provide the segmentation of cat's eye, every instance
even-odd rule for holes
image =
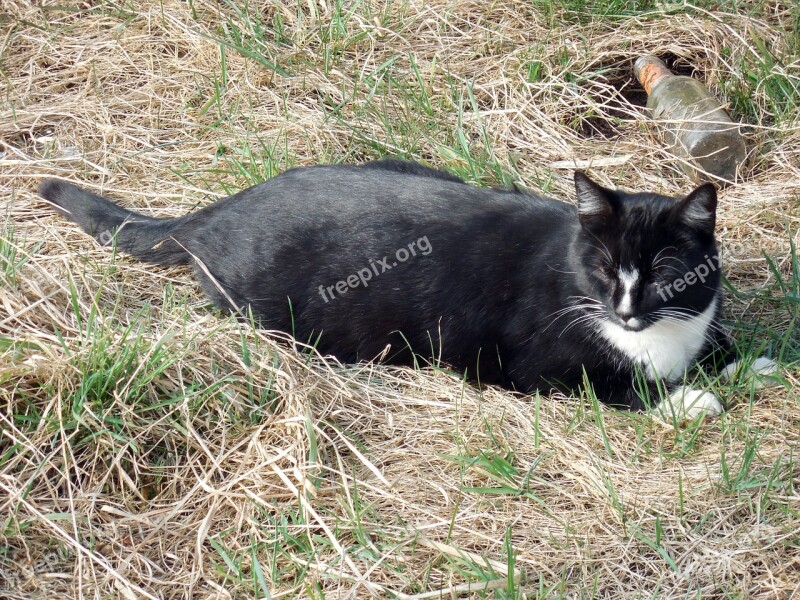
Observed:
[[[593,274],[602,281],[607,283],[613,280],[615,276],[615,272],[613,268],[607,265],[603,265],[594,270]]]

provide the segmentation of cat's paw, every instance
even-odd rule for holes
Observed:
[[[753,361],[748,366],[747,361],[735,360],[722,369],[720,373],[721,378],[725,383],[735,381],[744,384],[752,384],[755,389],[761,389],[773,385],[777,382],[769,376],[780,372],[780,368],[778,364],[772,360],[766,357],[759,357]]]
[[[673,391],[668,398],[655,407],[656,412],[664,418],[669,419],[675,418],[679,421],[687,421],[692,420],[701,414],[711,417],[717,416],[722,413],[724,409],[722,404],[714,394],[706,391],[693,389],[685,386],[680,386]]]

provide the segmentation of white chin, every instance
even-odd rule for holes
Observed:
[[[622,323],[625,329],[632,331],[639,331],[645,328],[645,323],[641,320],[637,318],[632,318]]]

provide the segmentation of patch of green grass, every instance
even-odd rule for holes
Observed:
[[[329,19],[320,19],[318,34],[319,45],[316,49],[315,55],[322,58],[322,69],[325,74],[330,73],[331,69],[338,65],[343,54],[350,48],[367,39],[368,35],[366,31],[357,29],[355,31],[351,29],[351,21],[356,13],[360,13],[366,6],[360,2],[346,3],[341,0],[335,0],[332,4],[332,13]]]
[[[473,85],[467,82],[459,95],[457,105],[457,124],[453,142],[438,147],[439,153],[446,158],[451,170],[466,180],[486,184],[497,184],[509,187],[519,178],[511,174],[499,160],[495,152],[493,139],[481,117],[479,106],[475,98]],[[466,114],[470,114],[474,126],[466,128]]]
[[[609,21],[637,16],[653,10],[657,5],[656,0],[559,0],[555,2],[548,2],[541,0],[534,0],[537,11],[546,18],[549,23],[562,25],[575,23],[586,24],[598,21]]]
[[[271,598],[270,589],[270,584],[267,580],[266,571],[258,555],[263,552],[265,544],[252,539],[249,547],[233,550],[226,546],[224,539],[227,533],[223,531],[214,536],[208,536],[207,541],[222,562],[214,561],[214,569],[223,580],[235,585],[239,589],[243,588],[255,598]]]
[[[363,76],[342,102],[324,102],[330,119],[351,130],[358,145],[345,160],[361,160],[379,158],[386,156],[415,160],[430,161],[467,180],[485,185],[509,186],[519,179],[515,171],[499,159],[495,151],[493,138],[481,116],[481,111],[471,82],[461,82],[447,75],[448,95],[437,94],[420,68],[415,55],[394,56]],[[374,127],[365,128],[361,122],[379,125],[376,133]],[[360,97],[361,101],[353,105],[353,100]],[[355,120],[349,111],[355,111]]]
[[[251,545],[248,552],[256,551],[262,557],[260,563],[267,579],[274,584],[278,582],[292,587],[305,581],[309,573],[309,561],[314,560],[317,554],[307,523],[300,509],[283,506],[273,512],[260,505],[256,505],[256,517],[251,520],[252,525],[263,533],[264,540],[263,546]]]
[[[780,126],[796,123],[798,116],[797,106],[800,101],[800,75],[795,68],[789,68],[788,63],[800,61],[800,48],[796,47],[796,40],[791,54],[781,56],[776,53],[776,49],[753,32],[749,38],[751,50],[741,58],[738,65],[739,77],[732,76],[724,79],[720,82],[722,93],[730,104],[732,117],[737,121],[748,123]],[[723,48],[723,55],[730,55],[730,50]]]
[[[288,143],[285,134],[280,134],[273,139],[271,143],[262,136],[254,134],[253,138],[247,137],[241,140],[238,147],[230,149],[226,156],[226,162],[233,170],[233,174],[237,176],[237,180],[242,181],[241,188],[254,185],[272,177],[294,166],[294,159],[289,152]],[[233,188],[225,189],[226,193],[234,193],[239,190]]]
[[[98,301],[104,285],[99,286],[86,315],[79,304],[77,288],[74,281],[70,280],[71,304],[77,324],[79,348],[72,348],[61,337],[62,347],[72,365],[85,376],[76,392],[75,399],[80,402],[105,402],[110,400],[110,392],[122,385],[127,391],[127,397],[133,401],[146,395],[143,388],[149,384],[170,365],[174,353],[168,352],[163,343],[164,337],[151,347],[143,332],[150,330],[152,323],[147,306],[132,319],[132,324],[118,328],[108,323],[113,322],[118,307],[113,308],[109,319],[100,314]],[[146,375],[135,378],[131,376],[139,373]],[[113,266],[108,273],[114,272]]]
[[[17,279],[17,272],[26,259],[18,257],[19,252],[15,239],[15,230],[14,223],[7,217],[0,228],[0,277],[5,285],[16,287]]]
[[[284,76],[292,76],[291,72],[279,64],[271,49],[275,38],[274,32],[269,24],[265,24],[256,10],[252,9],[248,0],[240,3],[229,0],[222,0],[235,17],[223,12],[225,18],[219,25],[215,36],[209,38],[224,47],[234,51],[262,67]]]
[[[787,227],[786,234],[790,250],[786,268],[780,268],[778,258],[763,254],[765,265],[772,275],[772,280],[764,287],[747,291],[738,289],[727,278],[723,282],[726,292],[732,295],[736,300],[750,307],[750,313],[757,314],[762,311],[767,311],[772,315],[768,321],[754,318],[749,314],[725,324],[731,327],[738,354],[753,358],[765,353],[771,356],[782,365],[791,365],[800,362],[800,255],[794,241],[796,232]]]
[[[665,533],[660,515],[656,515],[652,522],[653,527],[650,531],[642,524],[630,522],[626,523],[626,531],[627,535],[643,544],[657,555],[672,570],[680,575],[681,572],[673,557],[665,545]]]
[[[0,226],[0,283],[16,288],[18,283],[18,276],[19,272],[32,256],[36,254],[43,245],[43,241],[26,247],[25,240],[18,239],[15,225],[7,215]]]
[[[486,430],[492,442],[492,448],[481,450],[465,446],[456,454],[443,454],[443,458],[459,466],[462,482],[468,476],[478,476],[488,482],[484,485],[476,486],[462,484],[462,492],[489,497],[498,496],[512,496],[525,498],[531,500],[554,519],[556,518],[550,511],[547,505],[535,492],[532,485],[536,478],[536,470],[540,459],[533,460],[526,468],[522,469],[517,465],[513,450],[506,444],[496,439],[492,433],[492,426],[489,420],[484,420]]]
[[[199,188],[218,191],[226,195],[231,195],[251,186],[258,184],[295,166],[296,158],[289,150],[286,136],[282,134],[269,140],[255,132],[237,140],[235,144],[219,142],[211,168],[185,164],[182,168],[171,170],[179,178],[191,185]],[[193,205],[188,211],[198,207]]]
[[[278,354],[273,352],[260,343],[258,337],[251,341],[243,330],[240,335],[242,351],[242,360],[247,369],[245,379],[247,405],[250,410],[246,417],[250,423],[257,423],[262,421],[266,413],[273,413],[278,407],[278,396],[274,388],[275,382],[275,374],[278,370],[280,365],[280,358]],[[260,356],[272,356],[272,369],[265,379],[264,374],[253,370],[251,358],[253,354]],[[251,322],[250,326],[255,327],[255,324]]]
[[[571,568],[566,566],[554,577],[545,572],[536,573],[532,581],[526,585],[526,598],[538,600],[570,600],[578,598],[582,600],[592,600],[603,595],[599,593],[600,583],[600,573],[582,579],[583,573],[578,574]]]
[[[308,580],[316,578],[338,580],[350,586],[353,582],[350,576],[340,579],[344,558],[328,536],[314,520],[306,521],[306,511],[299,506],[291,508],[284,503],[277,503],[273,509],[260,502],[255,505],[256,515],[249,520],[257,536],[251,536],[251,544],[232,549],[224,542],[229,533],[235,537],[236,531],[223,531],[207,539],[219,557],[214,569],[227,580],[255,591],[265,582],[271,585],[310,586],[305,592],[315,595],[322,595],[322,588]],[[394,560],[395,550],[414,541],[406,536],[398,542],[393,534],[376,527],[379,510],[371,503],[364,502],[354,475],[347,491],[341,490],[337,495],[339,505],[330,507],[316,506],[316,510],[330,523],[334,523],[330,531],[339,542],[349,558],[357,564],[370,564],[378,561],[395,576],[410,586],[416,586],[415,578],[409,577],[403,562]]]
[[[191,336],[176,347],[177,334],[169,328],[156,338],[149,334],[153,329],[153,316],[148,305],[121,320],[119,303],[111,306],[101,298],[106,281],[114,275],[113,263],[105,273],[86,312],[79,302],[79,291],[71,279],[69,286],[77,336],[67,338],[57,329],[56,334],[69,366],[77,373],[75,388],[61,392],[64,396],[62,414],[50,414],[49,427],[76,433],[75,446],[106,437],[139,451],[133,438],[137,421],[142,427],[185,401],[192,416],[202,415],[201,421],[213,426],[223,414],[227,420],[225,424],[234,432],[237,425],[257,423],[275,409],[274,374],[263,378],[256,368],[249,371],[243,381],[227,372],[211,373],[211,382],[196,381],[191,377],[176,390],[170,383],[182,371],[181,362],[196,340]],[[29,431],[38,427],[40,415],[34,410],[36,403],[28,403],[21,397],[17,408],[30,404],[30,410],[18,410],[14,419]],[[242,357],[246,366],[251,368],[250,358],[252,351],[262,357],[271,354],[261,344],[256,336],[247,340],[242,334]],[[175,292],[165,289],[165,307],[179,307],[172,313],[186,309],[185,302],[175,299]],[[220,412],[211,408],[220,405],[226,410]],[[214,329],[204,335],[214,336]],[[274,356],[273,367],[278,366]],[[177,421],[173,426],[182,427]]]

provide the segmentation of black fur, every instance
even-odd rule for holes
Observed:
[[[637,268],[643,282],[631,295],[631,309],[645,329],[658,319],[657,309],[671,308],[689,316],[704,311],[719,293],[719,272],[664,303],[657,294],[656,280],[678,277],[717,252],[713,233],[716,196],[712,186],[701,186],[682,201],[654,194],[628,194],[602,188],[580,173],[576,174],[579,207],[531,194],[473,187],[450,174],[413,163],[391,160],[356,166],[321,166],[295,169],[177,219],[153,219],[133,213],[63,181],[45,180],[39,193],[96,238],[106,242],[113,233],[120,249],[142,260],[159,264],[192,263],[205,291],[220,306],[245,312],[249,307],[263,327],[292,333],[302,342],[317,342],[318,350],[347,362],[373,359],[386,351],[385,360],[406,365],[418,357],[439,359],[475,379],[524,391],[578,388],[586,374],[602,401],[637,409],[661,381],[650,381],[636,392],[635,363],[597,333],[598,320],[615,319],[621,286],[613,273],[616,268]],[[725,337],[714,324],[705,351],[725,345]],[[602,311],[569,307],[581,303],[580,297],[590,298]],[[399,260],[398,250],[406,249],[406,261]],[[659,251],[665,257],[654,269]]]

